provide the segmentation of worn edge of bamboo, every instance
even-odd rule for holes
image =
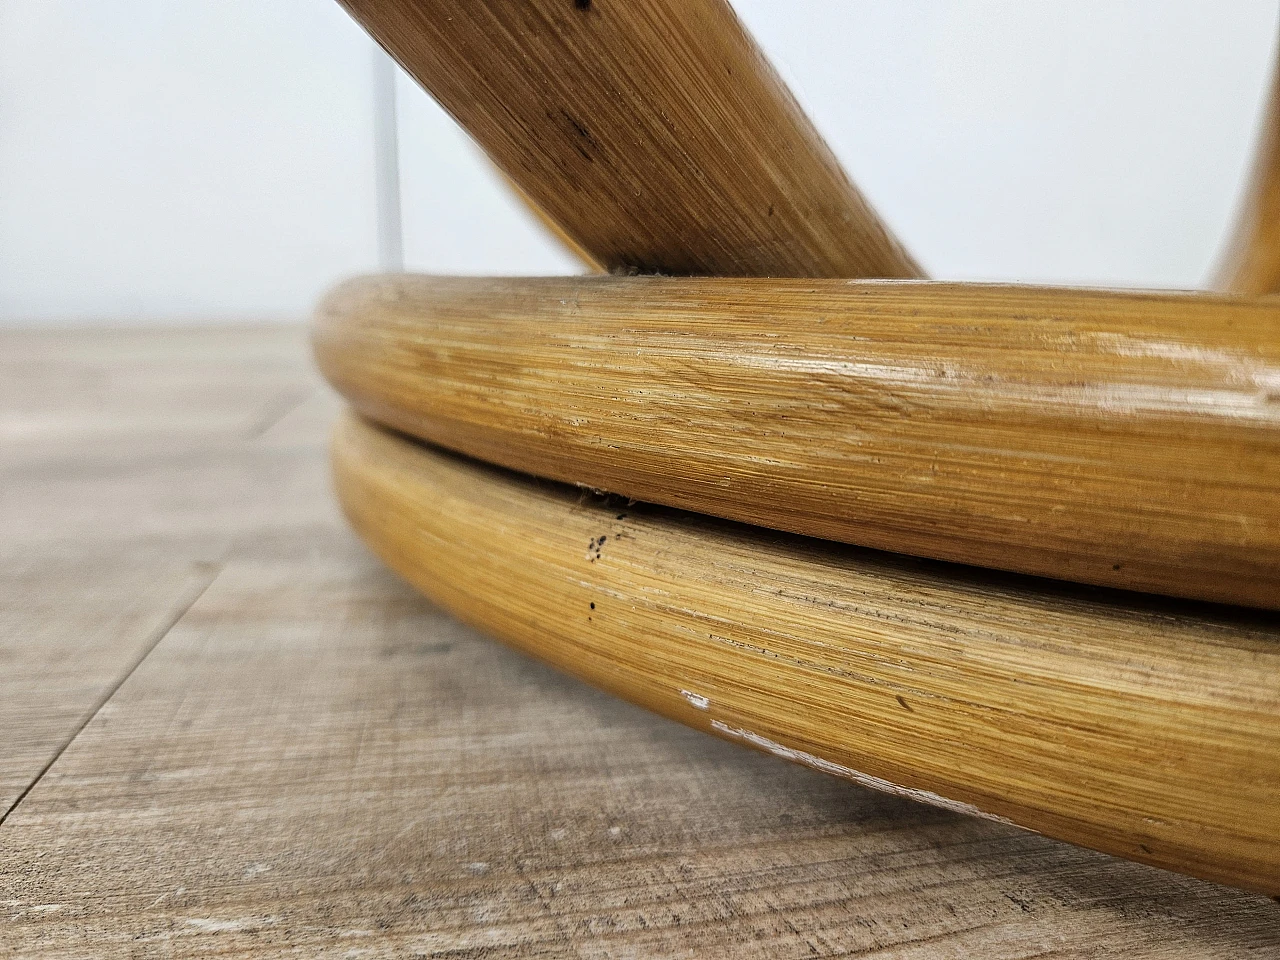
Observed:
[[[778,535],[653,507],[618,504],[434,450],[348,415],[334,433],[333,460],[339,500],[356,531],[390,567],[463,620],[581,679],[688,725],[876,789],[1017,825],[1130,859],[1269,894],[1280,893],[1280,646],[1276,624],[1242,611],[1196,605],[1154,606],[1109,591],[1079,592],[1020,577],[987,573]]]
[[[373,276],[342,284],[318,307],[314,338],[317,361],[329,381],[364,414],[416,436],[506,467],[742,522],[898,552],[1094,584],[1260,607],[1280,606],[1280,342],[1274,338],[1280,307],[1274,300],[952,284],[649,278],[491,279]]]
[[[590,259],[609,269],[683,274],[914,277],[922,272],[867,203],[724,0],[633,0],[627,3],[535,0],[514,4],[483,0],[339,0],[352,16],[459,122],[528,198]]]

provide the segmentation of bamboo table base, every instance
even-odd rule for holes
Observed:
[[[1198,308],[1164,303],[1153,326],[1144,307],[1059,292],[1025,310],[1018,294],[975,294],[1004,303],[1003,314],[878,303],[849,323],[844,299],[827,287],[764,298],[713,280],[650,282],[622,309],[595,288],[561,282],[558,310],[544,287],[481,306],[397,281],[355,309],[327,306],[317,351],[332,381],[372,418],[498,463],[584,484],[612,475],[620,492],[771,526],[901,551],[1095,583],[1276,607],[1275,361],[1272,317],[1237,318],[1241,303],[1211,303],[1205,342],[1183,338]],[[583,525],[563,497],[446,460],[353,421],[339,433],[334,452],[340,492],[353,523],[395,569],[478,624],[605,687],[725,735],[849,779],[984,811],[1113,852],[1270,892],[1280,889],[1275,669],[1273,629],[1154,611],[1136,621],[1116,598],[1064,612],[1022,591],[984,584],[969,604],[952,573],[923,585],[824,557],[812,543],[790,550],[685,519],[595,535],[575,566],[562,533]],[[360,22],[471,132],[537,207],[595,264],[649,273],[833,277],[912,277],[920,272],[838,170],[722,0],[630,5],[343,1]],[[1249,221],[1249,204],[1225,272],[1228,289],[1257,290],[1247,259],[1268,243]],[[639,552],[609,576],[584,571],[624,537]],[[933,709],[912,720],[890,710],[885,694],[901,687]],[[510,323],[486,326],[491,312],[529,322],[504,353]],[[583,623],[573,604],[602,590]],[[932,619],[915,618],[920,592]]]
[[[337,401],[315,383],[302,330],[186,330],[159,332],[0,335],[0,814],[0,953],[7,957],[683,956],[761,959],[831,956],[1231,960],[1280,957],[1280,903],[884,794],[704,735],[597,692],[460,625],[394,577],[360,546],[335,510],[326,448]]]

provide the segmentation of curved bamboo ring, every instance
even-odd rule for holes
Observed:
[[[724,0],[629,0],[625,3],[556,0],[339,0],[359,23],[467,130],[505,173],[585,255],[607,269],[714,275],[915,277],[921,269],[894,238],[849,178]]]
[[[400,276],[357,279],[338,288],[320,307],[313,341],[323,373],[359,410],[382,423],[504,467],[758,525],[888,550],[1090,583],[1264,607],[1280,607],[1280,304],[1266,300],[946,284],[653,278],[457,279]]]
[[[599,687],[695,727],[864,784],[970,813],[979,812],[1066,840],[1200,877],[1276,894],[1280,884],[1280,627],[1257,614],[1191,605],[1154,608],[1121,594],[1084,595],[1038,582],[780,536],[655,508],[619,506],[420,446],[348,416],[334,436],[334,466],[339,497],[354,528],[389,566],[466,621]]]

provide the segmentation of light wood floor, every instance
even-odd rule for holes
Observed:
[[[898,800],[695,733],[597,693],[460,626],[385,572],[342,525],[328,486],[325,443],[337,401],[316,381],[299,328],[245,327],[156,331],[0,333],[0,956],[623,957],[1280,957],[1280,904],[1116,860],[1005,827]]]

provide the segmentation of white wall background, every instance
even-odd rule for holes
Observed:
[[[1280,0],[739,0],[734,4],[880,212],[937,277],[1195,287],[1205,277],[1236,200],[1266,85]],[[370,42],[331,0],[0,0],[0,323],[186,320],[301,317],[334,279],[378,265],[374,62]],[[577,267],[504,190],[475,148],[413,83],[401,77],[397,89],[403,255],[409,269],[473,273],[555,273]]]

